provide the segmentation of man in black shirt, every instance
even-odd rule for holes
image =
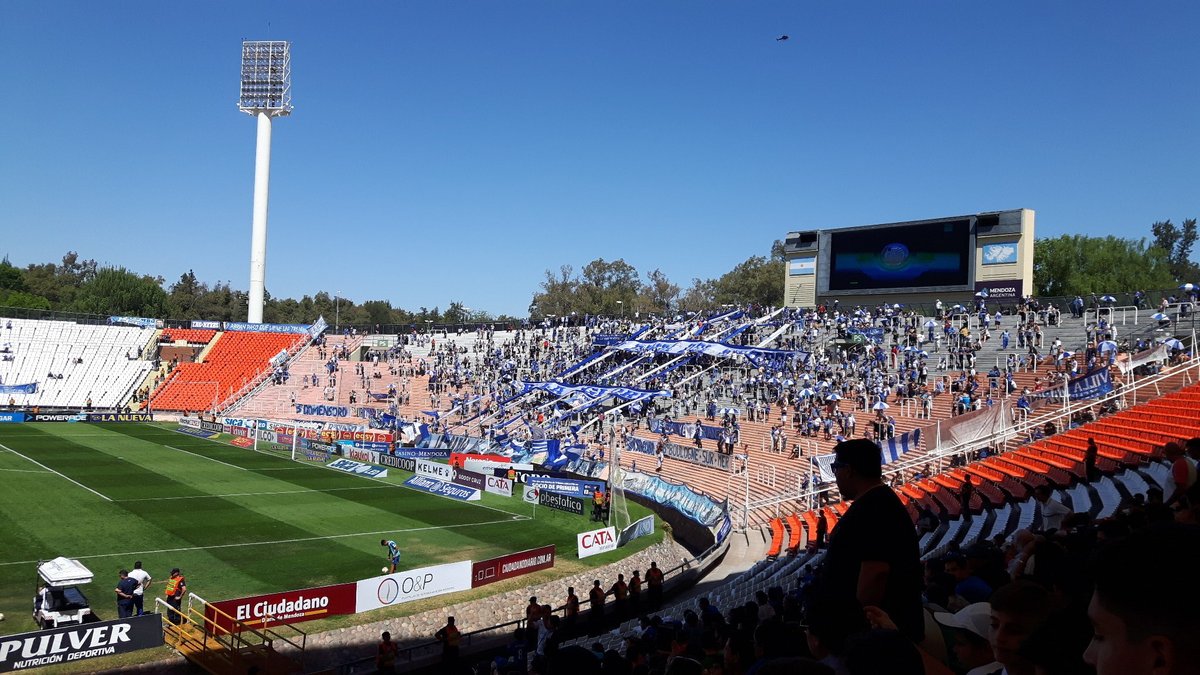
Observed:
[[[882,608],[892,619],[902,633],[914,642],[920,642],[925,637],[921,601],[922,576],[918,541],[913,523],[896,494],[882,482],[882,454],[879,446],[867,439],[854,439],[839,443],[835,448],[835,460],[832,465],[842,497],[854,502],[831,533],[826,560],[828,591],[837,600]]]

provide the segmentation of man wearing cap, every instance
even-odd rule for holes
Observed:
[[[182,600],[187,591],[186,582],[179,568],[172,568],[164,589],[165,600],[175,611],[168,612],[168,621],[178,625],[181,621],[181,615],[178,613],[181,608]]]
[[[969,669],[964,675],[988,675],[1001,671],[1002,665],[995,660],[989,639],[991,608],[988,602],[979,602],[967,606],[956,613],[942,612],[935,612],[933,616],[938,623],[953,629],[954,643],[952,649],[959,664]]]
[[[825,562],[829,592],[841,601],[882,608],[893,620],[901,632],[916,644],[924,638],[924,624],[921,601],[922,577],[918,541],[911,519],[897,495],[882,482],[882,453],[878,445],[865,438],[840,442],[834,449],[835,459],[832,466],[842,498],[854,501],[831,534]]]

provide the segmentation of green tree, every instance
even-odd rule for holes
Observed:
[[[651,311],[665,314],[670,312],[680,297],[681,290],[679,286],[671,282],[667,276],[660,269],[656,269],[647,274],[647,282],[643,287],[642,306],[648,307]]]
[[[1044,238],[1037,241],[1034,248],[1034,277],[1038,296],[1051,296],[1114,292],[1132,289],[1168,288],[1174,284],[1169,257],[1165,250],[1157,246],[1148,246],[1145,240],[1124,239],[1111,236],[1062,235],[1055,238]]]
[[[162,279],[146,276],[139,276],[122,267],[118,268],[102,268],[82,284],[72,306],[73,311],[94,314],[113,314],[158,317],[166,316],[168,305],[167,294],[162,287]]]
[[[0,290],[17,291],[23,292],[29,290],[25,282],[22,270],[12,265],[6,256],[0,264]]]
[[[1150,226],[1154,239],[1153,246],[1164,251],[1168,258],[1171,272],[1177,281],[1200,283],[1200,267],[1191,260],[1192,250],[1197,238],[1197,220],[1193,218],[1184,220],[1178,227],[1169,220],[1155,222]]]

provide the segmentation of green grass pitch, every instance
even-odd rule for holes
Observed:
[[[524,503],[518,494],[511,498],[485,493],[479,502],[460,502],[412,490],[400,485],[411,474],[391,468],[386,479],[370,479],[279,456],[182,434],[165,425],[61,423],[0,425],[0,611],[6,615],[0,635],[36,629],[30,617],[36,582],[35,562],[61,555],[79,559],[95,573],[95,582],[84,589],[95,612],[105,619],[116,617],[113,591],[119,570],[140,559],[157,582],[150,590],[157,597],[171,567],[181,567],[192,591],[211,601],[349,581],[378,575],[386,560],[380,539],[395,539],[402,548],[402,569],[467,559],[478,560],[549,544],[557,544],[556,568],[472,591],[481,595],[611,562],[662,539],[660,530],[617,551],[577,561],[575,534],[596,527],[589,519]],[[307,631],[394,616],[447,603],[452,599],[436,598],[419,603],[304,624]],[[649,512],[630,502],[630,516],[635,519]]]

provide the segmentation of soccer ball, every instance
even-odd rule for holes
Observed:
[[[389,572],[389,568],[385,566],[381,568],[381,571],[386,574],[387,573]]]
[[[4,619],[5,618],[3,613],[0,613],[0,621],[3,621]]]

